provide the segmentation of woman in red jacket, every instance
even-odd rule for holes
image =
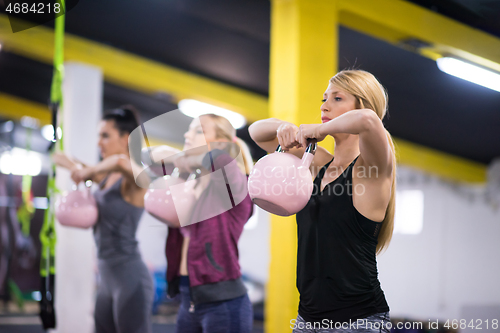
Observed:
[[[245,224],[252,214],[253,205],[247,191],[247,177],[253,164],[248,148],[242,140],[236,137],[236,131],[226,118],[212,114],[207,114],[194,119],[185,135],[185,144],[182,154],[176,154],[173,164],[183,172],[191,172],[199,168],[201,172],[193,189],[196,199],[188,225],[180,228],[176,225],[170,224],[166,247],[168,292],[169,296],[173,297],[180,292],[181,302],[177,320],[177,332],[187,333],[192,332],[251,332],[253,319],[252,307],[245,287],[241,279],[237,243]]]

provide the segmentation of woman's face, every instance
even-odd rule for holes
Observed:
[[[102,120],[99,125],[99,135],[98,146],[100,150],[100,153],[103,159],[112,155],[117,154],[128,154],[128,134],[120,135],[119,130],[115,126],[114,120]]]
[[[208,117],[196,117],[191,123],[188,130],[184,135],[185,138],[184,151],[194,148],[207,145],[209,142],[220,141],[220,139],[216,139],[215,125],[212,120]]]
[[[341,115],[349,111],[356,109],[357,101],[355,96],[335,86],[330,83],[327,89],[324,94],[323,99],[323,103],[321,106],[321,110],[322,122],[324,123]]]

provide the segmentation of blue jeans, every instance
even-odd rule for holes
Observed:
[[[348,322],[342,323],[344,327],[339,323],[338,327],[334,325],[318,325],[314,327],[309,323],[307,322],[298,314],[297,318],[293,326],[293,333],[366,333],[389,333],[392,326],[390,323],[389,311],[384,313],[378,313],[362,319],[352,320],[353,325],[348,325]],[[332,326],[334,327],[327,327]]]
[[[181,296],[181,302],[177,318],[176,333],[251,333],[253,321],[253,311],[252,306],[247,294],[233,299],[223,301],[204,303],[192,306],[189,289],[189,281],[186,286],[187,278],[181,277],[181,282],[179,288]]]

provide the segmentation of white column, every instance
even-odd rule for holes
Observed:
[[[56,221],[57,240],[56,253],[56,275],[55,302],[57,327],[53,332],[90,333],[94,331],[93,313],[95,297],[96,253],[93,238],[92,229],[84,230],[62,226]],[[95,165],[98,161],[98,150],[97,146],[98,136],[97,126],[102,114],[103,77],[101,69],[86,64],[74,63],[65,63],[65,77],[63,87],[64,104],[63,121],[63,133],[64,153],[77,159],[88,165]],[[73,184],[68,171],[58,168],[56,182],[57,186],[61,191],[70,190]]]

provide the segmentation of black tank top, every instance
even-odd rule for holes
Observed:
[[[307,205],[296,214],[298,234],[297,287],[300,294],[299,313],[306,321],[317,322],[326,319],[336,322],[343,322],[366,317],[377,313],[390,311],[378,279],[376,256],[377,236],[382,223],[373,221],[360,214],[353,205],[352,196],[353,190],[357,190],[357,195],[361,193],[362,188],[352,188],[352,169],[357,158],[341,173],[339,177],[330,183],[320,192],[322,179],[327,168],[333,160],[323,167],[315,178],[313,193]]]

